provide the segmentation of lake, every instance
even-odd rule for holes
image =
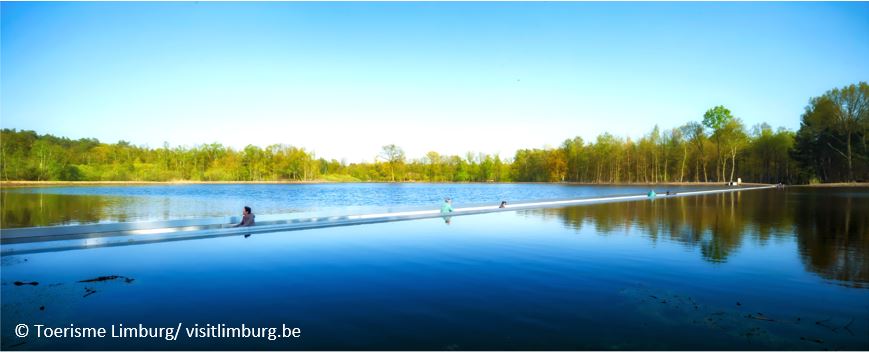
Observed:
[[[388,223],[90,249],[2,256],[2,348],[12,350],[63,349],[511,350],[769,350],[869,349],[869,188],[784,188],[688,197],[461,216]],[[463,202],[574,197],[584,192],[643,193],[648,187],[630,187],[601,190],[586,186],[540,185],[466,185],[410,185],[405,197],[371,190],[393,185],[355,185],[373,200],[393,199],[406,206],[436,204],[445,194]],[[34,338],[35,323],[53,327],[168,327],[197,328],[212,327],[300,328],[300,337],[192,338],[183,333],[174,342],[161,338]],[[160,196],[155,190],[117,187],[61,188],[62,192],[14,191],[3,196],[10,199],[20,194],[66,197],[152,197],[171,200],[193,190],[206,193],[210,186],[160,187],[180,193]],[[42,216],[40,222],[88,222],[133,219],[182,215],[193,216],[194,204],[188,210],[179,207],[159,214],[106,202],[91,216]],[[247,186],[221,186],[201,199],[231,200],[230,190],[255,190],[264,200],[249,198],[242,202],[282,204],[286,196]],[[312,199],[291,203],[306,211],[329,206]],[[13,330],[19,324],[30,325],[30,337],[18,338]],[[306,187],[330,189],[331,185],[295,185],[290,188],[303,195]],[[222,212],[223,201],[202,204],[210,212]],[[350,197],[335,191],[334,201],[355,204]],[[64,213],[75,202],[53,207]],[[390,207],[388,202],[372,201],[372,207]],[[232,215],[237,207],[233,201],[225,211]]]
[[[651,186],[600,186],[557,184],[516,184],[386,183],[325,183],[321,184],[199,184],[118,186],[86,186],[5,188],[0,192],[1,226],[7,228],[72,224],[125,222],[240,215],[243,206],[251,206],[255,214],[331,215],[369,213],[399,210],[417,207],[439,208],[444,197],[451,197],[455,206],[474,204],[497,204],[503,200],[513,203],[520,201],[575,198],[605,195],[630,194],[643,194],[651,190]],[[657,186],[660,192],[711,189],[711,186]]]

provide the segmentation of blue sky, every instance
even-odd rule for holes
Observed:
[[[219,142],[233,147],[285,143],[312,149],[320,156],[351,161],[372,160],[383,144],[396,143],[414,158],[430,150],[459,155],[469,151],[512,155],[517,148],[556,146],[573,135],[589,140],[604,132],[636,138],[649,132],[655,124],[667,129],[701,117],[706,109],[723,103],[750,126],[763,122],[796,130],[808,99],[834,87],[869,80],[869,3],[271,3],[2,3],[0,17],[0,126],[76,138],[95,137],[107,142],[125,140],[154,147]]]

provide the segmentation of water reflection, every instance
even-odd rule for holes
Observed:
[[[10,192],[5,191],[0,194],[0,225],[4,228],[122,222],[129,222],[151,220],[163,220],[183,218],[197,218],[229,215],[234,213],[242,202],[235,200],[210,200],[164,196],[131,196]],[[278,211],[285,211],[291,208],[278,208]]]
[[[0,196],[0,208],[2,208],[0,223],[3,228],[21,227],[35,225],[71,224],[78,223],[94,223],[108,218],[105,211],[113,205],[121,203],[120,197],[110,197],[90,195],[25,194],[24,194],[2,192]],[[120,222],[127,218],[124,213],[113,216]]]
[[[801,194],[801,201],[794,207],[787,207],[787,209],[793,209],[799,248],[804,263],[809,270],[828,278],[855,283],[858,287],[867,287],[869,280],[869,263],[866,259],[869,248],[869,194],[864,190],[849,192],[824,193],[820,192]]]
[[[827,279],[841,281],[845,285],[863,287],[869,285],[869,226],[869,188],[790,188],[783,190],[767,190],[720,194],[639,202],[614,203],[562,208],[522,211],[526,216],[558,217],[566,227],[578,230],[591,226],[601,235],[633,229],[639,230],[654,242],[664,239],[699,248],[704,259],[711,262],[724,262],[748,240],[762,246],[774,239],[796,237],[801,258],[807,269]]]
[[[452,216],[442,216],[442,218],[444,221],[446,225],[450,225],[452,221]]]

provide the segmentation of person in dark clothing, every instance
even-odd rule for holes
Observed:
[[[251,208],[247,206],[244,207],[243,215],[242,219],[240,223],[234,226],[235,227],[239,227],[254,226],[255,224],[254,220],[255,216],[252,212]]]

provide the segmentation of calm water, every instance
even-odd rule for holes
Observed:
[[[87,223],[139,221],[238,215],[244,205],[252,206],[255,214],[300,213],[324,215],[378,212],[394,209],[424,206],[439,207],[444,197],[452,197],[455,205],[483,203],[496,204],[502,200],[513,202],[525,200],[556,199],[621,194],[640,194],[648,192],[648,186],[600,186],[544,184],[436,184],[342,183],[338,184],[311,184],[193,185],[99,186],[44,187],[32,188],[5,188],[0,195],[1,216],[0,225],[4,228]],[[659,186],[659,190],[697,190],[705,187]]]
[[[11,350],[79,348],[96,349],[406,349],[410,350],[549,349],[793,349],[798,350],[869,349],[869,189],[823,188],[791,188],[671,199],[453,217],[450,224],[434,219],[301,231],[23,255],[2,257],[2,348]],[[107,328],[114,324],[176,327],[180,321],[184,328],[207,324],[256,327],[300,327],[301,339],[192,339],[183,334],[175,342],[162,339],[77,339],[59,340],[15,337],[13,329],[18,323]],[[120,275],[136,279],[83,283],[78,281],[106,275]],[[14,281],[39,281],[38,285],[15,286]]]

